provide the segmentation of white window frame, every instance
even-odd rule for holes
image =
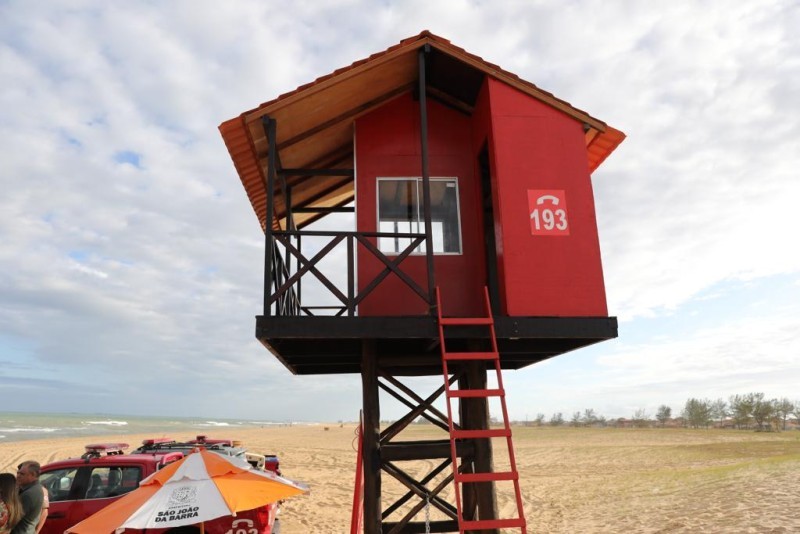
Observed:
[[[422,197],[422,177],[418,176],[404,176],[400,177],[376,177],[375,199],[376,215],[376,229],[380,233],[380,183],[383,181],[416,181],[419,187],[418,191],[420,196],[418,204],[418,219],[420,226],[424,228],[424,205]],[[456,211],[458,234],[458,252],[432,252],[437,256],[458,256],[463,254],[463,240],[460,210],[460,198],[459,181],[458,177],[452,176],[439,176],[430,178],[430,182],[451,182],[454,184],[456,200]],[[388,257],[399,256],[400,252],[382,250],[380,246],[380,237],[377,244],[379,250]],[[425,241],[410,254],[417,256],[425,255],[427,253],[420,247],[424,246]]]

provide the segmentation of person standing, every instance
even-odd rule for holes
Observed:
[[[39,482],[40,466],[38,462],[34,461],[26,461],[19,465],[16,478],[19,489],[19,495],[23,510],[22,518],[12,530],[10,534],[35,534],[37,525],[42,511],[44,497],[42,485]]]
[[[49,494],[47,490],[43,485],[42,487],[43,495],[43,502],[41,514],[35,529],[35,534],[39,534],[41,531],[46,521],[49,511]]]
[[[19,498],[16,479],[14,475],[10,473],[2,473],[0,476],[0,534],[6,534],[10,533],[12,528],[18,523],[22,516],[23,512],[22,505]]]

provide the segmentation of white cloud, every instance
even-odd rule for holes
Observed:
[[[721,283],[800,271],[800,254],[796,245],[800,120],[800,42],[794,37],[800,14],[791,0],[722,5],[675,2],[661,6],[586,1],[555,5],[525,2],[374,2],[362,1],[278,3],[264,1],[143,3],[53,2],[3,2],[0,9],[0,158],[0,303],[0,359],[18,362],[0,372],[4,384],[27,384],[43,398],[41,409],[53,408],[47,397],[57,390],[68,410],[103,401],[113,411],[144,411],[200,398],[173,411],[227,415],[220,398],[235,383],[242,415],[260,416],[264,394],[290,385],[309,398],[288,404],[299,418],[351,418],[358,410],[358,395],[320,411],[319,398],[330,398],[329,378],[291,377],[253,338],[253,316],[260,312],[263,238],[216,128],[220,122],[427,28],[624,130],[630,136],[595,175],[594,182],[610,309],[630,326],[643,317],[668,317]],[[769,372],[792,369],[783,351],[798,347],[790,326],[739,321],[740,328],[754,331],[750,341],[723,327],[701,332],[678,344],[642,343],[628,353],[614,345],[602,362],[616,365],[604,371],[630,384],[646,381],[661,389],[756,353],[770,335],[779,341],[758,363]],[[660,359],[672,362],[673,373],[642,363]],[[735,364],[718,384],[736,382]],[[138,164],[120,162],[119,153],[138,156]],[[573,366],[573,355],[547,367]],[[629,396],[629,391],[613,390],[608,397]],[[357,392],[357,379],[341,378]]]

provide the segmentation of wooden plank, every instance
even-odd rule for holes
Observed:
[[[266,319],[262,316],[257,317],[257,328],[261,336],[282,338],[335,339],[360,338],[379,339],[431,339],[439,337],[435,318],[423,315],[419,316],[376,317],[361,316],[352,318],[318,317],[271,317]],[[615,317],[579,317],[495,317],[495,326],[498,339],[541,340],[557,341],[562,340],[569,342],[584,340],[595,341],[617,337],[617,321]],[[485,338],[485,333],[469,327],[459,330],[448,331],[448,338]]]
[[[363,84],[363,79],[378,80],[382,78],[394,85],[400,80],[404,79],[407,84],[415,79],[416,59],[414,55],[415,45],[405,48],[398,48],[360,65],[345,70],[324,80],[314,83],[306,89],[294,92],[286,97],[254,110],[244,115],[244,120],[249,123],[264,114],[279,114],[301,102],[305,101],[306,106],[318,103],[319,99],[311,99],[321,93],[325,93],[335,86],[343,87],[337,92],[346,93]],[[376,94],[383,92],[376,90]]]
[[[285,140],[277,145],[279,150],[311,137],[324,130],[349,120],[351,121],[365,114],[412,89],[413,84],[409,83],[397,87],[379,96],[345,111],[344,112],[293,137]]]

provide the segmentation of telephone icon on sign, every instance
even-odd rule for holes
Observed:
[[[541,205],[545,203],[546,201],[550,201],[553,205],[558,205],[560,201],[558,197],[551,195],[543,195],[537,199],[536,202],[537,205]],[[533,214],[531,214],[531,217],[533,217]]]
[[[568,236],[570,234],[565,190],[528,190],[529,215],[532,235]]]

